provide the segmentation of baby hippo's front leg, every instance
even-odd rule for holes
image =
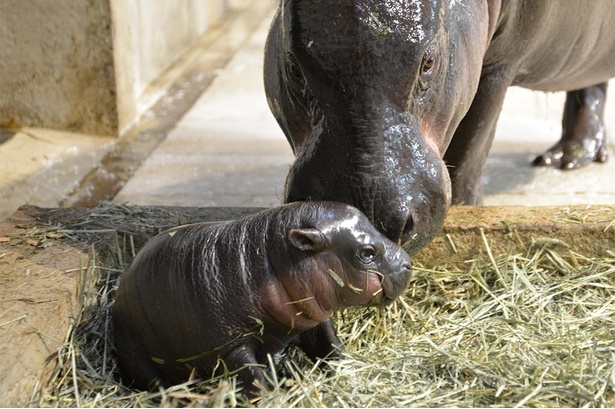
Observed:
[[[267,389],[268,385],[262,364],[258,362],[255,350],[246,344],[235,348],[228,353],[224,358],[224,363],[230,372],[237,373],[237,376],[248,396],[255,396],[259,393],[259,388],[263,388]]]
[[[315,327],[300,334],[298,341],[298,345],[313,362],[317,362],[318,359],[329,358],[339,358],[343,349],[340,341],[336,334],[336,331],[331,318]]]

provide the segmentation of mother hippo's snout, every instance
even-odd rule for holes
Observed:
[[[376,227],[390,239],[398,244],[400,240],[405,241],[414,235],[416,217],[411,213],[411,209],[402,202],[395,186],[386,186],[386,181],[371,176],[368,180],[362,180],[360,175],[352,175],[343,171],[333,164],[323,167],[307,163],[293,166],[287,177],[286,202],[290,202],[306,200],[331,200],[351,204],[365,213]],[[384,207],[378,205],[387,203]],[[322,169],[320,172],[313,168]]]
[[[444,164],[439,156],[426,142],[416,126],[411,126],[411,120],[405,115],[396,115],[396,121],[388,120],[386,125],[367,133],[365,129],[336,130],[334,125],[320,130],[318,134],[312,136],[300,152],[287,177],[285,202],[305,200],[328,200],[348,203],[360,209],[372,221],[373,225],[395,243],[401,242],[410,254],[415,253],[432,239],[442,225],[450,200],[450,181]]]

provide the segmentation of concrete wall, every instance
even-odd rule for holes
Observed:
[[[103,134],[113,133],[117,128],[117,117],[115,91],[115,76],[113,62],[110,8],[108,1],[60,0],[0,0],[0,127],[36,126]]]
[[[0,127],[18,128],[24,126],[42,127],[96,134],[117,135],[135,120],[159,95],[147,91],[148,87],[217,20],[221,18],[226,10],[239,0],[0,0]]]
[[[116,64],[116,77],[118,100],[119,128],[123,130],[135,120],[141,112],[154,102],[159,95],[147,92],[148,86],[202,35],[211,24],[222,17],[227,8],[227,0],[111,0],[111,6],[114,31],[114,53]]]

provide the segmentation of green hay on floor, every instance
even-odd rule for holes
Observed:
[[[298,350],[291,348],[269,365],[273,389],[252,402],[248,402],[232,377],[188,383],[154,393],[129,390],[118,383],[110,330],[110,306],[125,260],[130,259],[135,250],[127,239],[118,240],[116,235],[109,248],[122,252],[104,263],[96,259],[85,269],[84,282],[93,282],[82,291],[85,307],[66,337],[66,342],[49,365],[55,366],[52,381],[38,390],[33,405],[52,407],[256,406],[261,407],[386,407],[390,406],[449,407],[615,407],[615,258],[597,259],[587,258],[569,249],[552,249],[549,243],[536,244],[527,253],[498,257],[491,254],[485,237],[488,258],[468,261],[464,270],[427,269],[415,264],[413,279],[406,293],[388,308],[348,310],[335,315],[338,332],[346,348],[345,359],[325,362],[317,368]]]

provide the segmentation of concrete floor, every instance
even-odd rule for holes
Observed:
[[[115,202],[148,205],[223,206],[273,206],[281,203],[285,177],[293,158],[287,142],[268,109],[262,85],[263,47],[270,19],[268,17],[238,51],[192,108],[183,117],[114,198]],[[607,133],[610,137],[609,149],[612,159],[606,164],[594,164],[581,170],[569,171],[530,167],[531,160],[558,140],[564,93],[547,94],[515,88],[509,90],[495,140],[483,178],[486,205],[530,205],[615,204],[615,157],[615,84],[609,91],[610,102],[607,106]],[[55,133],[47,139],[47,130],[23,130],[3,144],[0,139],[0,219],[12,214],[18,205],[28,203],[50,207],[57,206],[86,172],[112,147],[110,138]],[[54,173],[63,174],[65,178],[53,177]]]
[[[81,180],[114,146],[116,138],[108,136],[97,136],[35,128],[23,128],[17,134],[0,133],[4,140],[0,145],[0,220],[12,215],[18,207],[25,204],[37,205],[43,207],[57,207],[79,184]]]

